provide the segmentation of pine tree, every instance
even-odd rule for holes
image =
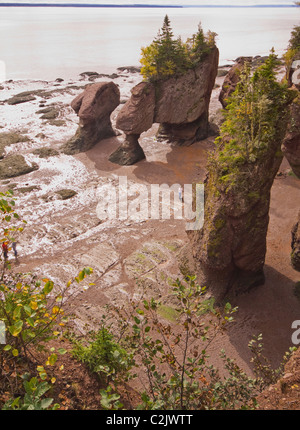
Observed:
[[[196,34],[184,44],[179,36],[175,40],[168,15],[166,15],[162,27],[159,31],[157,36],[149,46],[141,49],[142,53],[141,61],[142,67],[141,72],[144,77],[151,80],[157,80],[167,78],[171,76],[177,76],[182,74],[202,61],[205,56],[215,45],[215,33],[210,32],[207,39],[200,25]]]
[[[176,62],[177,48],[176,43],[173,38],[173,33],[168,15],[166,15],[164,19],[163,25],[161,29],[158,34],[158,37],[154,41],[155,46],[156,44],[157,52],[156,65],[158,74],[164,76],[168,76],[174,74],[176,70]]]

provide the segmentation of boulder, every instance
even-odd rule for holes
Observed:
[[[0,163],[0,179],[4,179],[11,178],[27,174],[33,171],[38,169],[38,165],[36,163],[32,163],[28,164],[25,159],[21,154],[12,154],[4,158]]]
[[[246,63],[252,63],[252,57],[240,57],[236,59],[236,64],[234,64],[228,72],[224,80],[219,97],[219,101],[224,109],[227,105],[227,100],[229,96],[233,93],[237,85],[240,80],[240,75]]]
[[[291,263],[294,269],[300,272],[300,213],[299,211],[298,219],[297,223],[294,226],[292,230],[292,241],[291,245],[292,249],[291,258]]]
[[[152,82],[142,82],[133,88],[130,100],[124,105],[117,118],[116,126],[125,133],[126,137],[125,143],[109,158],[119,164],[125,161],[140,159],[143,153],[138,144],[139,135],[150,128],[153,123],[161,123],[160,132],[168,139],[179,144],[186,143],[190,144],[197,140],[206,138],[209,134],[208,113],[210,99],[218,69],[219,50],[214,47],[204,60],[194,68],[188,70],[182,75]],[[126,149],[130,151],[129,157],[124,156]],[[135,148],[138,152],[135,158],[132,152]],[[127,139],[131,135],[137,136],[133,139]]]
[[[91,149],[95,144],[104,139],[116,135],[115,131],[113,130],[110,118],[111,114],[120,103],[120,92],[118,86],[112,82],[102,82],[89,85],[85,90],[72,101],[71,106],[77,114],[79,118],[79,126],[74,136],[62,146],[61,151],[67,154],[73,154]]]

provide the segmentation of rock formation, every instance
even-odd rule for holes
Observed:
[[[300,271],[300,213],[299,211],[298,220],[298,221],[294,226],[292,230],[292,239],[291,248],[292,246],[291,261],[292,265],[295,270]]]
[[[290,63],[291,64],[286,67],[286,76],[288,83],[289,87],[295,86],[299,91],[300,89],[300,51],[298,50],[293,56]]]
[[[300,50],[294,56],[292,60],[290,65],[286,69],[286,75],[288,82],[289,86],[296,90],[298,95],[291,106],[290,124],[289,125],[288,131],[282,146],[282,150],[292,169],[295,175],[300,179]]]
[[[120,92],[118,86],[112,82],[102,82],[89,85],[85,90],[72,101],[71,106],[79,117],[79,126],[75,134],[61,149],[64,153],[73,154],[91,149],[97,143],[101,140],[116,135],[111,123],[110,116],[113,111],[120,103]]]
[[[300,179],[300,93],[298,93],[298,97],[291,106],[291,117],[289,127],[282,146],[282,150],[292,169],[295,175]]]
[[[269,220],[270,189],[283,157],[275,157],[276,149],[273,147],[268,156],[263,158],[256,166],[248,167],[248,175],[246,169],[241,171],[236,180],[236,185],[229,191],[216,185],[216,172],[211,170],[205,184],[205,219],[203,228],[199,231],[188,232],[191,242],[194,257],[198,263],[201,272],[203,276],[202,282],[213,290],[217,297],[221,297],[231,289],[237,292],[265,283],[263,270],[266,252],[266,238]]]
[[[145,154],[138,141],[140,134],[152,127],[154,118],[155,100],[155,89],[153,85],[142,81],[131,90],[131,97],[125,105],[118,115],[116,122],[116,127],[124,131],[125,135],[125,140],[121,145],[109,158],[111,162],[123,165],[131,165],[145,158]]]
[[[243,110],[243,94],[242,89],[237,98],[238,107],[229,112],[230,116],[226,121],[225,128],[218,139],[215,152],[208,165],[208,174],[205,184],[205,204],[204,213],[205,217],[203,228],[199,231],[188,232],[192,247],[194,257],[197,262],[202,283],[210,288],[218,299],[222,298],[230,291],[235,294],[264,283],[264,266],[266,251],[266,241],[269,219],[270,193],[274,179],[283,159],[283,155],[280,148],[285,135],[288,121],[288,106],[292,101],[293,93],[281,87],[283,92],[281,98],[277,100],[273,97],[273,92],[263,94],[268,99],[272,114],[267,107],[265,114],[267,119],[271,115],[274,122],[270,126],[269,133],[267,138],[259,134],[253,138],[249,130],[259,130],[259,124],[265,121],[261,110],[259,117],[254,116]],[[257,91],[261,91],[261,82],[255,80]],[[265,79],[262,71],[259,79]],[[249,120],[253,126],[248,128]],[[275,104],[279,102],[280,110]],[[274,84],[279,88],[280,84]]]
[[[224,80],[219,97],[219,101],[224,109],[227,105],[227,100],[229,96],[233,93],[237,85],[240,80],[240,75],[246,63],[252,63],[252,57],[240,57],[236,59],[236,64],[234,64],[228,72]]]
[[[111,155],[110,160],[119,164],[132,164],[144,157],[143,150],[137,146],[140,134],[146,131],[155,123],[160,123],[164,132],[172,142],[186,143],[190,144],[197,140],[206,138],[208,134],[208,111],[211,94],[217,73],[219,53],[218,49],[214,47],[203,62],[193,69],[189,70],[183,75],[155,82],[142,82],[133,88],[130,100],[124,105],[117,118],[116,127],[125,133],[125,142]]]

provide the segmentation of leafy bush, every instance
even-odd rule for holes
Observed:
[[[233,314],[238,310],[227,303],[223,311],[215,309],[213,299],[205,297],[206,289],[196,284],[196,278],[185,275],[185,282],[177,279],[173,286],[174,302],[176,310],[178,330],[165,323],[159,316],[159,303],[153,299],[145,300],[138,304],[132,303],[133,307],[131,314],[127,309],[115,309],[119,327],[123,330],[124,341],[133,348],[135,364],[140,369],[139,376],[145,389],[140,393],[141,401],[137,409],[149,410],[238,409],[256,409],[255,395],[260,391],[262,385],[260,378],[249,378],[242,369],[222,352],[224,367],[228,374],[226,378],[220,377],[219,373],[209,362],[208,347],[216,336],[225,329],[226,325],[233,321]],[[119,401],[119,394],[113,393],[110,385],[107,390],[101,390],[103,406],[107,409],[119,409],[123,406]]]
[[[74,347],[71,354],[78,360],[86,364],[91,371],[96,373],[108,380],[113,376],[117,377],[118,374],[124,374],[131,366],[133,362],[130,354],[118,343],[113,335],[108,328],[102,326],[100,330],[96,332],[90,332],[88,342],[84,344],[78,340],[74,341]]]
[[[51,385],[44,381],[39,381],[37,377],[33,377],[28,381],[25,376],[24,384],[25,394],[23,398],[20,396],[14,399],[8,400],[3,407],[2,410],[50,410],[48,409],[54,410],[59,409],[60,406],[57,403],[52,406],[53,402],[53,398],[43,396],[51,389]]]
[[[58,289],[50,279],[37,280],[36,276],[31,274],[13,273],[10,269],[9,258],[0,258],[3,262],[0,287],[0,326],[1,330],[0,359],[0,397],[1,403],[7,396],[7,391],[11,392],[11,399],[5,403],[4,409],[48,409],[52,403],[48,398],[42,399],[45,393],[49,391],[56,379],[55,377],[50,378],[45,368],[54,366],[57,360],[57,353],[63,354],[67,351],[59,347],[56,354],[54,347],[48,348],[49,341],[58,338],[66,321],[66,317],[63,309],[70,287],[74,282],[78,283],[93,272],[91,268],[84,268],[75,278],[70,280],[64,289]],[[0,194],[0,203],[2,235],[0,241],[7,243],[8,249],[15,239],[15,235],[22,233],[23,227],[17,227],[13,222],[23,223],[15,211],[15,202],[12,191]],[[41,351],[47,352],[45,363],[38,354]],[[23,397],[15,394],[25,392]],[[23,386],[19,385],[23,378]]]

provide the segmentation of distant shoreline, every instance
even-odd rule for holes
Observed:
[[[59,4],[41,3],[0,3],[0,7],[51,7],[68,8],[72,7],[79,8],[178,8],[230,8],[295,8],[300,6],[294,5],[170,5],[130,4],[86,4],[74,3],[69,4],[63,3]]]

